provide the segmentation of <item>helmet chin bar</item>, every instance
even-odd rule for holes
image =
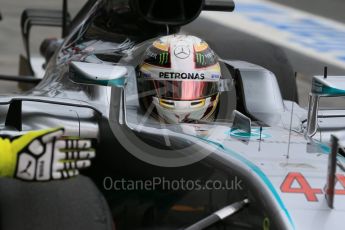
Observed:
[[[161,99],[154,96],[152,103],[154,104],[157,111],[159,117],[164,119],[167,123],[178,123],[182,122],[186,120],[200,120],[209,115],[209,114],[214,112],[214,109],[207,113],[209,107],[216,106],[217,100],[211,101],[212,97],[208,97],[204,99],[200,99],[188,101],[181,101],[169,100]],[[168,102],[168,107],[165,103]]]

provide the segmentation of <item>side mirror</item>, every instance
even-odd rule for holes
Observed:
[[[345,96],[345,76],[314,76],[312,80],[312,87],[311,92],[312,94],[316,94],[323,97],[330,97]]]
[[[324,76],[314,76],[312,80],[312,88],[309,97],[308,119],[307,122],[307,136],[311,137],[315,135],[317,131],[318,115],[318,110],[320,97],[334,97],[345,96],[345,76],[327,76],[327,71],[325,68],[325,72]]]
[[[70,74],[71,80],[77,83],[88,84],[107,86],[124,87],[126,83],[129,73],[129,67],[113,65],[105,64],[88,63],[82,62],[78,62],[74,61],[76,62],[71,62],[70,66]]]

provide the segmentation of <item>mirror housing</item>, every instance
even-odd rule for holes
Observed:
[[[312,80],[312,88],[309,97],[308,115],[306,136],[311,137],[315,135],[317,131],[319,101],[321,97],[334,97],[345,96],[345,76],[329,76],[328,77],[326,73],[324,76],[314,76]]]
[[[312,86],[311,93],[317,95],[325,97],[330,97],[345,96],[345,76],[326,76],[328,77],[322,76],[314,76],[312,80]]]
[[[87,63],[83,62],[72,61],[70,64],[70,76],[71,80],[77,83],[88,84],[107,86],[124,87],[126,83],[129,74],[128,67],[122,66],[113,65],[105,64]]]

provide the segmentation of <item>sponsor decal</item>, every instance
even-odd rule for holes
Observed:
[[[205,55],[200,53],[196,53],[196,62],[202,65],[205,65],[206,63],[205,59]]]
[[[152,58],[156,59],[157,57],[157,53],[155,53],[150,50],[149,49],[146,55],[150,58]]]
[[[298,172],[290,172],[286,177],[280,187],[281,191],[284,193],[304,194],[308,202],[317,202],[319,201],[316,195],[319,194],[323,194],[326,192],[322,190],[324,189],[318,188],[313,188],[308,181],[308,179],[302,174]],[[343,188],[344,189],[336,189],[335,192],[336,195],[345,195],[345,176],[341,174],[337,174],[336,177],[336,183],[339,182]],[[294,187],[293,185],[295,181],[300,186],[298,187]]]
[[[213,79],[219,79],[220,77],[220,75],[218,74],[212,74],[211,77]]]
[[[204,73],[187,73],[169,72],[160,72],[159,74],[159,78],[170,79],[186,79],[197,80],[201,80],[205,79],[205,77]]]
[[[215,56],[213,52],[210,50],[208,50],[205,54],[204,52],[204,56],[208,59],[214,59],[214,55]]]
[[[167,64],[168,62],[168,57],[169,53],[167,52],[162,52],[164,53],[160,53],[159,56],[159,64],[164,65],[162,64]]]
[[[191,53],[191,52],[188,46],[184,45],[181,45],[177,46],[174,50],[174,54],[177,58],[181,59],[185,59],[189,57]]]

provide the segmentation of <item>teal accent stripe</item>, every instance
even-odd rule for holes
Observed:
[[[319,146],[323,152],[323,153],[328,155],[329,154],[331,149],[327,144],[320,142],[316,142]]]
[[[314,78],[312,82],[312,91],[313,93],[329,95],[336,96],[341,96],[345,95],[345,90],[331,87],[321,82],[317,79]]]
[[[126,82],[126,78],[124,77],[121,78],[113,80],[110,80],[108,84],[110,86],[122,87],[125,86]]]
[[[319,146],[321,149],[323,153],[324,154],[329,155],[331,151],[331,147],[324,143],[317,141],[314,140]],[[337,155],[337,159],[344,163],[345,163],[345,157],[338,153]]]
[[[127,79],[126,77],[122,77],[117,79],[106,80],[102,80],[83,78],[85,77],[72,76],[72,80],[75,82],[84,84],[88,84],[104,86],[111,86],[120,87],[124,87],[127,81]]]
[[[279,205],[286,215],[293,229],[295,229],[295,226],[291,217],[281,198],[278,193],[269,179],[261,169],[250,161],[241,155],[230,149],[223,146],[222,144],[212,141],[198,137],[200,139],[221,148],[224,152],[230,155],[239,160],[251,168],[264,182],[273,194]]]
[[[322,88],[322,92],[320,93],[324,94],[335,95],[335,96],[339,95],[340,96],[345,95],[345,91],[341,89],[334,88],[327,86],[323,86]]]

